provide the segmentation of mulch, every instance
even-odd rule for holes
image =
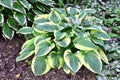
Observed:
[[[76,75],[66,74],[61,68],[60,70],[54,69],[50,71],[46,74],[42,76],[34,76],[30,68],[30,65],[29,65],[25,62],[24,61],[18,62],[15,61],[16,57],[17,57],[19,52],[20,52],[20,49],[25,40],[24,39],[24,38],[19,36],[15,36],[11,41],[3,39],[0,35],[0,80],[96,80],[95,74],[91,72],[84,67],[81,68],[78,73],[74,74]]]

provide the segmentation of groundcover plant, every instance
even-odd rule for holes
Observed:
[[[37,15],[34,19],[34,23],[32,27],[24,27],[18,30],[18,34],[19,33],[27,35],[31,35],[31,38],[26,41],[23,45],[19,54],[19,55],[16,60],[17,62],[20,61],[24,60],[31,56],[33,56],[32,62],[31,64],[31,68],[33,72],[36,76],[45,74],[46,73],[52,68],[63,69],[67,74],[71,73],[73,74],[77,72],[83,65],[91,71],[95,73],[100,73],[102,69],[102,60],[106,63],[108,64],[108,60],[103,50],[104,46],[104,40],[110,40],[110,38],[106,32],[101,28],[102,21],[97,18],[93,16],[90,15],[96,12],[92,9],[85,9],[81,10],[75,7],[68,7],[64,9],[54,8],[52,8],[50,13],[48,14],[41,14]]]

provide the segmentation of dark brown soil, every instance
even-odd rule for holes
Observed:
[[[20,48],[24,41],[24,39],[19,37],[13,37],[15,38],[10,41],[6,40],[4,40],[1,36],[0,38],[0,80],[96,80],[95,75],[96,74],[94,74],[85,68],[83,66],[81,70],[75,75],[69,75],[71,74],[67,75],[63,70],[55,70],[57,69],[52,70],[48,73],[42,76],[36,77],[38,76],[34,76],[31,70],[29,65],[28,65],[24,62],[18,62],[17,64],[15,60],[18,55],[18,54],[20,50]]]

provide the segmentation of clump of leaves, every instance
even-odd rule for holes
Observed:
[[[34,19],[33,19],[36,14],[44,13],[48,13],[50,10],[49,11],[50,7],[53,7],[54,1],[50,0],[28,0],[30,1],[24,0],[0,0],[0,25],[2,29],[3,36],[8,39],[12,39],[14,35],[15,31],[16,31],[22,27],[29,26],[33,23]]]
[[[65,9],[59,9],[55,8],[50,10],[52,11],[48,14],[41,14],[36,16],[34,20],[34,25],[31,27],[24,27],[18,30],[18,33],[25,34],[31,34],[33,37],[25,42],[22,47],[19,55],[16,60],[17,62],[26,59],[31,56],[34,55],[33,59],[32,60],[31,68],[34,74],[37,75],[42,75],[48,72],[51,68],[55,68],[59,69],[61,68],[67,73],[76,73],[83,65],[91,71],[95,73],[100,73],[102,69],[102,60],[106,63],[108,64],[108,60],[102,48],[104,47],[104,40],[109,40],[110,38],[108,35],[101,27],[102,21],[97,18],[93,16],[90,16],[90,14],[95,12],[95,10],[91,9],[87,9],[81,10],[77,8],[73,7],[69,7]]]
[[[120,58],[117,60],[115,60],[111,62],[110,63],[109,65],[105,65],[103,68],[102,72],[97,76],[97,80],[119,80],[120,78]]]
[[[55,6],[64,7],[70,5],[77,5],[83,1],[79,0],[54,0],[57,5]]]
[[[118,37],[118,35],[117,34],[111,33],[109,28],[106,28],[106,31],[109,32],[110,36],[112,37],[109,41],[105,42],[105,47],[104,45],[105,49],[105,50],[107,54],[106,54],[108,58],[109,64],[108,65],[104,65],[103,68],[102,72],[98,75],[97,74],[97,79],[100,80],[119,80],[120,78],[120,73],[119,75],[120,71],[120,39],[116,37]]]
[[[103,18],[105,26],[112,28],[112,32],[118,34],[120,34],[120,12],[119,8],[120,8],[119,4],[120,2],[117,1],[117,0],[115,1],[111,1],[106,3],[103,9],[102,9],[104,13],[104,18]]]

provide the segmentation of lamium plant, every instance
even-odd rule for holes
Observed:
[[[25,42],[22,47],[18,57],[16,59],[17,62],[20,61],[24,60],[31,56],[33,56],[32,62],[31,64],[31,68],[33,72],[36,76],[45,74],[46,73],[52,68],[63,69],[67,74],[71,73],[73,74],[77,72],[83,66],[84,66],[94,73],[100,73],[102,69],[102,60],[106,63],[108,64],[108,60],[104,52],[104,40],[110,40],[110,38],[106,32],[101,28],[102,21],[97,18],[93,16],[90,15],[96,12],[92,9],[85,9],[81,10],[77,8],[73,7],[68,7],[64,9],[52,8],[50,13],[48,14],[42,14],[36,15],[36,17],[34,19],[34,23],[32,27],[24,27],[18,30],[18,34],[19,33],[27,35],[31,35],[32,37]]]

